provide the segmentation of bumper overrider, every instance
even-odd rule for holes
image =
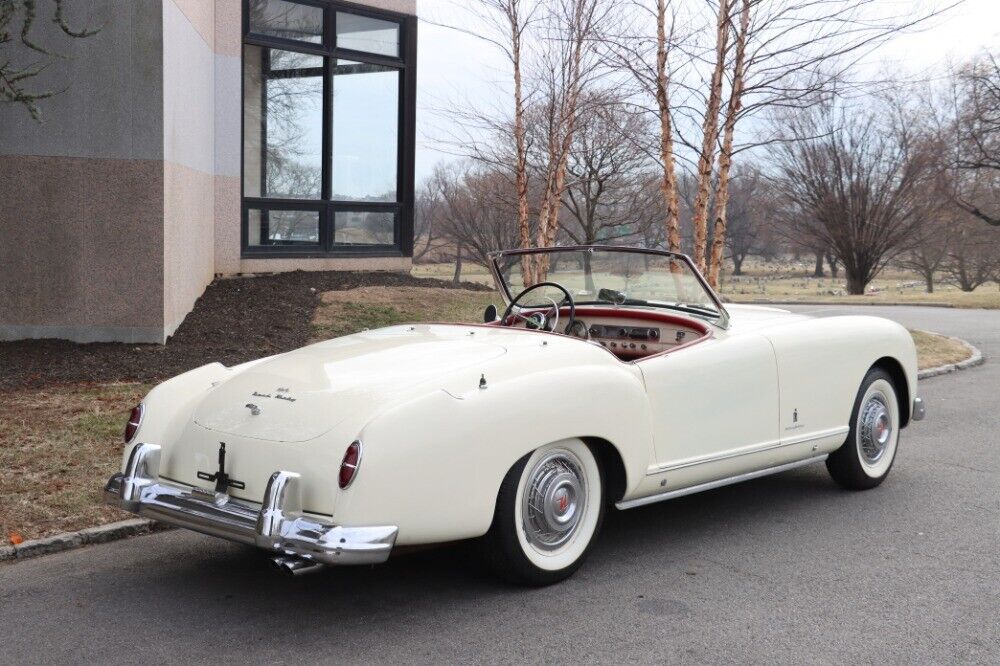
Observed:
[[[260,505],[235,499],[226,494],[161,480],[159,476],[160,445],[141,443],[132,448],[125,471],[111,477],[105,487],[105,501],[135,514],[221,538],[257,546],[280,556],[298,558],[318,564],[337,565],[381,563],[388,560],[399,529],[394,526],[343,527],[305,516],[301,511],[299,474],[280,470],[272,474]]]

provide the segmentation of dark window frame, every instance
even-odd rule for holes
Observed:
[[[323,124],[322,191],[320,200],[246,196],[244,189],[245,125],[245,47],[241,49],[240,179],[241,199],[241,258],[319,258],[364,256],[375,257],[413,257],[413,237],[415,149],[417,20],[414,16],[333,0],[294,0],[299,4],[322,7],[325,11],[323,45],[250,33],[248,0],[242,0],[242,47],[250,45],[323,56]],[[338,59],[387,66],[399,71],[397,142],[397,193],[395,202],[331,200],[332,134],[333,97],[331,63]],[[251,210],[309,210],[319,212],[320,245],[297,248],[293,246],[249,246],[249,215]],[[400,29],[400,56],[396,58],[336,47],[336,15],[338,11],[399,23]],[[334,224],[336,212],[390,212],[395,215],[394,234],[395,242],[391,245],[336,245]]]

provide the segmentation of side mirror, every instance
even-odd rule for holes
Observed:
[[[483,315],[483,319],[484,323],[492,323],[498,320],[498,311],[496,306],[490,303],[486,308]]]

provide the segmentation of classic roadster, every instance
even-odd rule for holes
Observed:
[[[211,363],[160,384],[134,409],[126,427],[123,469],[106,483],[106,500],[142,516],[262,548],[287,572],[302,573],[329,566],[384,562],[396,547],[478,538],[486,558],[499,574],[523,584],[544,585],[564,579],[580,566],[596,537],[607,506],[628,509],[824,461],[835,482],[848,489],[871,489],[884,481],[896,456],[901,428],[923,417],[914,344],[905,328],[884,319],[862,316],[815,319],[772,308],[723,304],[685,255],[659,251],[597,246],[506,251],[493,255],[493,272],[506,307],[501,315],[490,305],[482,323],[411,324],[368,330],[233,367]]]

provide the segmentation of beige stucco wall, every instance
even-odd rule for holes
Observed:
[[[162,205],[164,230],[163,262],[164,280],[163,318],[165,335],[173,334],[214,277],[215,211],[215,98],[214,3],[202,0],[163,0],[163,96],[164,196]]]
[[[162,342],[163,323],[162,216],[163,181],[161,161],[74,157],[0,155],[0,234],[0,339],[56,337],[86,342],[112,340],[135,342]]]

